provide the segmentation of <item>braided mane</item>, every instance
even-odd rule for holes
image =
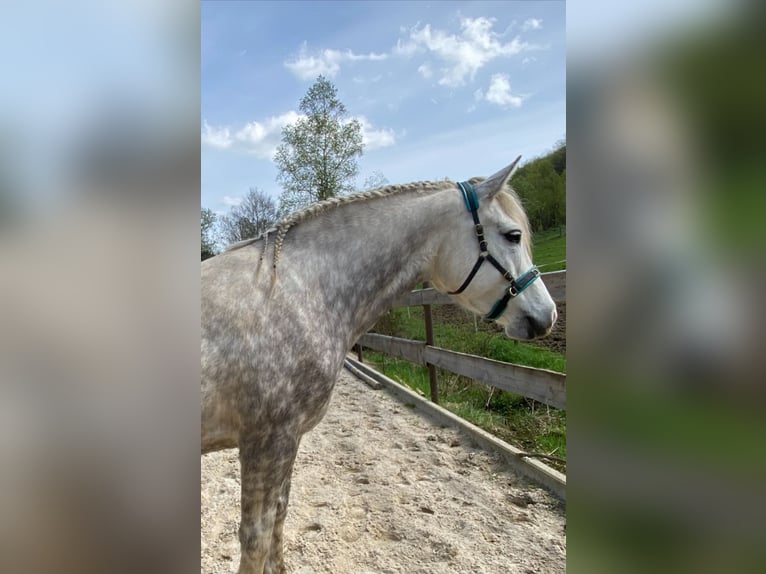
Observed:
[[[314,218],[327,211],[342,205],[357,203],[388,197],[409,192],[430,192],[444,189],[447,185],[454,186],[454,182],[445,180],[437,182],[417,182],[384,186],[367,191],[344,196],[338,196],[314,203],[284,218],[273,227],[267,230],[257,237],[240,241],[226,248],[225,252],[236,250],[264,239],[264,243],[261,257],[262,261],[269,242],[269,235],[276,233],[274,244],[273,268],[277,267],[285,237],[291,228],[303,222]]]
[[[273,227],[267,230],[257,237],[238,242],[226,248],[226,252],[242,248],[263,240],[260,262],[262,262],[269,244],[269,236],[276,233],[272,266],[275,271],[279,261],[285,237],[291,228],[307,220],[313,219],[325,212],[340,206],[355,203],[360,203],[410,192],[425,193],[442,190],[448,187],[456,187],[456,183],[446,179],[438,182],[428,181],[389,185],[366,191],[344,196],[338,196],[314,203],[284,218]],[[523,241],[527,250],[531,249],[528,219],[515,192],[511,188],[507,188],[500,196],[503,209],[519,221],[524,228]],[[472,185],[476,185],[485,180],[485,177],[473,177],[469,181]]]

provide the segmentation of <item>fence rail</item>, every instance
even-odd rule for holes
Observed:
[[[497,388],[525,396],[557,408],[566,409],[565,375],[552,371],[523,366],[430,346],[423,342],[371,333],[360,338],[359,342],[362,346],[421,365],[430,364],[447,371],[464,376]]]
[[[464,376],[494,387],[521,395],[560,409],[566,409],[566,375],[552,371],[518,365],[440,348],[426,342],[412,340],[372,333],[362,335],[358,342],[361,357],[361,346],[404,359],[415,364],[432,366]],[[455,304],[449,297],[432,289],[420,289],[410,293],[397,302],[396,307],[405,306],[424,306],[427,319],[430,314],[430,305],[447,304]],[[566,289],[566,270],[542,274],[542,279],[555,302],[564,302]],[[438,398],[432,393],[432,400],[438,403]]]

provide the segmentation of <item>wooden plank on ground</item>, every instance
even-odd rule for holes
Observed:
[[[522,366],[434,347],[426,347],[423,357],[426,362],[446,370],[504,390],[525,396],[557,408],[566,409],[566,398],[565,375],[552,371]]]
[[[353,374],[368,385],[371,389],[378,390],[384,386],[370,374],[371,369],[365,365],[360,361],[356,361],[352,363],[348,360],[344,361],[344,366]]]
[[[458,428],[480,446],[498,453],[514,469],[548,490],[562,501],[566,502],[566,476],[560,472],[551,468],[538,460],[525,457],[523,451],[459,417],[453,413],[438,405],[427,400],[411,390],[395,382],[384,375],[356,361],[351,357],[347,357],[345,364],[357,367],[356,374],[363,371],[364,377],[369,377],[380,383],[397,398],[408,405],[413,405],[419,410],[441,424]]]

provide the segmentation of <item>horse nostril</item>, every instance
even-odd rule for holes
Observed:
[[[547,333],[553,323],[542,322],[534,317],[528,315],[525,317],[527,324],[527,329],[529,338],[532,339],[543,336]],[[555,310],[554,312],[554,321],[555,319]]]

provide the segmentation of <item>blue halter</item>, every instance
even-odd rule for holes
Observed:
[[[489,261],[503,276],[510,284],[503,296],[495,303],[489,312],[484,318],[487,321],[493,321],[499,318],[505,311],[511,299],[520,294],[540,276],[540,270],[534,265],[525,273],[518,278],[514,278],[488,251],[488,245],[484,235],[484,231],[478,216],[479,202],[478,197],[472,185],[466,181],[457,184],[463,195],[466,207],[472,215],[480,249],[480,253],[474,266],[463,284],[455,291],[449,292],[449,294],[460,294],[467,288],[484,262]]]

